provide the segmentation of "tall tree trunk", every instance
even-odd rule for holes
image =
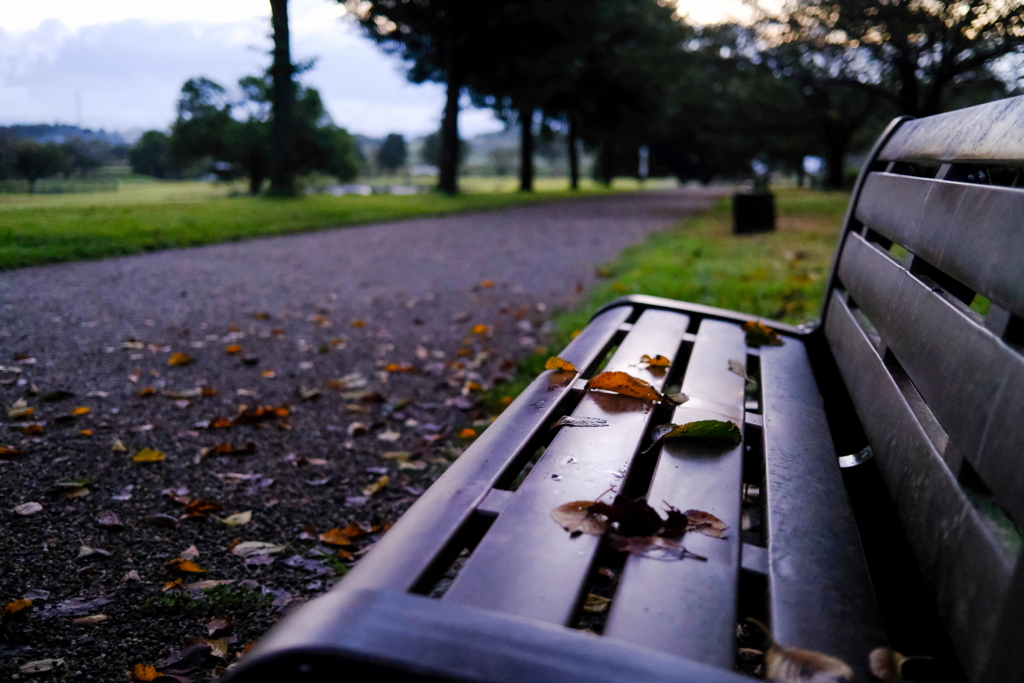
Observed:
[[[261,172],[250,171],[249,178],[249,192],[253,195],[258,195],[265,175]]]
[[[520,192],[533,192],[533,158],[534,138],[532,128],[534,108],[527,107],[520,110],[521,139]]]
[[[290,45],[287,6],[287,0],[271,0],[274,47],[271,71],[273,84],[271,102],[272,130],[270,172],[271,183],[270,194],[277,196],[296,196],[295,179],[294,139],[295,133],[295,86],[293,78],[294,68],[290,59]]]
[[[459,143],[458,124],[459,102],[461,91],[461,83],[450,73],[447,88],[447,97],[442,124],[441,156],[439,186],[440,190],[450,195],[456,194],[458,190]]]
[[[613,155],[612,144],[606,140],[601,148],[600,155],[600,177],[602,182],[605,186],[610,187],[614,176],[613,163]]]
[[[569,124],[568,139],[568,152],[570,179],[570,188],[577,191],[579,187],[579,165],[576,129],[575,124],[570,120]]]
[[[851,135],[846,132],[833,132],[827,138],[827,163],[828,167],[827,182],[828,189],[842,189],[844,182],[844,167],[845,157]]]

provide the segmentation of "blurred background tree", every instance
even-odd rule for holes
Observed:
[[[378,164],[386,173],[393,174],[406,164],[408,153],[406,142],[402,135],[392,133],[387,136],[380,148],[378,152]]]

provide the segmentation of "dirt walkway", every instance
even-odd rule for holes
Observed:
[[[575,302],[594,277],[594,268],[652,232],[713,204],[716,195],[696,191],[627,195],[290,236],[110,260],[0,272],[0,399],[8,409],[0,417],[0,610],[0,678],[7,679],[28,662],[47,660],[36,680],[114,681],[138,664],[151,664],[196,681],[211,680],[278,617],[283,608],[324,591],[471,441],[458,433],[485,425],[488,417],[475,402],[478,391],[514,373],[515,361],[545,343],[548,315]],[[199,581],[225,582],[209,593],[193,586]],[[322,533],[351,526],[352,539]],[[207,622],[216,617],[232,622],[218,630]],[[238,542],[274,544],[261,549]]]

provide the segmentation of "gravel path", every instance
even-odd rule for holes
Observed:
[[[452,217],[425,219],[0,273],[0,398],[7,409],[0,419],[0,610],[0,679],[120,681],[137,665],[151,665],[184,679],[210,681],[289,607],[326,589],[471,441],[459,432],[484,427],[490,417],[474,399],[480,390],[513,374],[517,360],[545,343],[550,313],[574,303],[595,278],[594,269],[646,235],[710,206],[718,196],[710,192],[680,191],[621,195]],[[319,540],[321,533],[361,524],[348,546]],[[286,546],[273,554],[239,555],[239,541]],[[148,447],[166,456],[157,462],[136,462],[132,457]],[[235,526],[217,519],[251,511],[251,521]],[[230,581],[209,593],[188,585],[201,581]],[[43,673],[27,674],[20,667],[42,660]],[[192,362],[172,366],[173,354],[187,354]],[[207,624],[212,617],[231,621],[219,630]]]

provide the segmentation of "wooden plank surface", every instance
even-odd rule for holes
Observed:
[[[567,624],[574,612],[600,539],[586,534],[574,538],[550,517],[554,507],[577,500],[594,500],[610,488],[620,486],[644,434],[654,404],[650,401],[599,392],[587,392],[572,415],[579,417],[601,418],[609,423],[603,427],[563,427],[466,562],[442,599],[558,624]],[[677,313],[653,310],[644,312],[618,348],[606,369],[625,371],[660,388],[668,374],[664,370],[636,368],[642,354],[675,357],[690,319]]]
[[[687,549],[708,558],[706,563],[692,559],[664,561],[632,555],[627,559],[604,632],[608,636],[725,668],[733,668],[740,553],[740,528],[743,444],[718,445],[675,439],[664,443],[646,500],[659,511],[667,503],[681,510],[700,509],[721,518],[729,527],[724,540],[691,533],[684,538]],[[691,400],[676,408],[672,421],[679,424],[701,420],[732,421],[742,428],[745,379],[729,370],[728,362],[735,359],[746,366],[745,334],[737,324],[705,320],[700,325],[681,389]]]
[[[1024,251],[1024,233],[1021,229],[1021,217],[1024,213],[1024,189],[940,181],[881,173],[871,173],[855,212],[858,220],[1006,309],[1024,317],[1024,271],[1020,256]]]
[[[908,378],[902,388],[874,349],[837,293],[833,293],[825,334],[897,508],[900,519],[959,656],[972,681],[978,679],[999,616],[994,608],[1005,597],[1016,560],[981,513],[974,507],[916,419],[902,393],[913,391]]]
[[[973,162],[978,161],[1011,162],[1024,160],[1024,136],[1020,135],[1024,127],[1024,97],[1015,97],[906,122],[886,144],[880,155],[882,160],[903,161]]]
[[[788,338],[782,347],[762,347],[760,357],[766,482],[770,621],[777,642],[789,646],[823,652],[843,659],[858,673],[858,680],[868,681],[867,660],[870,651],[887,643],[852,511],[845,491],[823,405],[804,345]]]
[[[894,354],[955,446],[974,466],[1003,508],[1024,528],[1024,472],[1020,456],[1024,451],[1024,428],[1021,398],[1024,394],[1024,357],[950,302],[941,297],[888,256],[856,234],[849,235],[838,273],[847,291],[881,335],[882,341]]]
[[[513,403],[417,501],[373,548],[345,577],[345,588],[387,588],[404,591],[411,590],[424,572],[466,522],[476,507],[554,412],[560,400],[568,394],[569,387],[551,386],[548,371],[539,376]],[[563,356],[580,368],[587,368],[601,355],[631,312],[627,307],[609,311],[594,319],[563,352]]]

